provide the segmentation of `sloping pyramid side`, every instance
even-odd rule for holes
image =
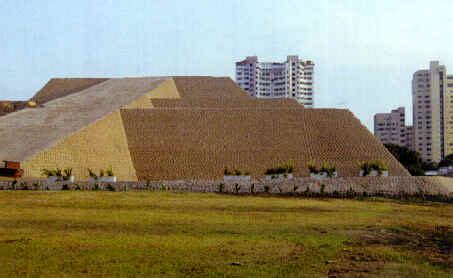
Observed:
[[[154,107],[151,101],[153,99],[179,99],[180,97],[173,78],[169,78],[169,79],[165,81],[156,88],[150,91],[144,95],[125,106],[123,109],[149,109]]]
[[[52,147],[41,152],[22,162],[25,177],[40,177],[42,169],[73,168],[73,174],[76,180],[85,180],[89,177],[87,169],[90,168],[97,172],[101,169],[107,169],[111,168],[118,180],[125,181],[137,181],[137,176],[130,155],[125,132],[121,116],[119,111],[115,111],[70,136],[63,139]]]

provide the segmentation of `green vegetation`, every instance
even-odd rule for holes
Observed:
[[[328,177],[333,177],[336,171],[336,170],[335,166],[328,164],[330,163],[324,162],[321,165],[320,172],[322,173],[326,173]]]
[[[307,168],[308,168],[310,173],[317,174],[319,173],[319,170],[314,162],[310,162],[307,164]]]
[[[372,160],[370,161],[364,161],[359,163],[360,170],[362,170],[363,171],[362,176],[368,176],[371,172],[372,171],[376,171],[381,175],[383,172],[388,170],[388,166],[383,161],[379,160]]]
[[[60,180],[63,176],[63,170],[60,168],[56,168],[55,172],[55,176],[57,176]]]
[[[41,172],[42,176],[44,176],[48,178],[49,177],[57,176],[56,175],[55,170],[47,169],[42,169]]]
[[[115,176],[113,171],[111,167],[110,168],[105,171],[105,172],[108,177],[112,177]]]
[[[247,171],[242,171],[236,168],[233,168],[233,170],[230,170],[227,166],[224,170],[224,175],[229,176],[240,176],[244,175],[247,176],[251,174]]]
[[[371,172],[371,166],[369,162],[366,162],[364,161],[359,163],[360,170],[363,171],[362,174],[362,176],[368,176]]]
[[[87,169],[89,175],[92,179],[97,180],[100,178],[107,177],[113,177],[114,175],[114,173],[111,167],[110,168],[106,170],[102,169],[99,170],[99,175],[98,175],[90,168]]]
[[[34,277],[101,276],[105,277],[152,276],[263,276],[287,276],[325,277],[329,274],[341,276],[428,277],[448,277],[453,275],[452,269],[453,207],[447,204],[398,202],[379,199],[369,201],[308,199],[285,197],[267,197],[188,193],[154,192],[62,191],[56,192],[4,191],[0,193],[0,268],[3,277]]]
[[[448,154],[450,155],[447,155],[444,159],[439,162],[439,167],[444,167],[453,166],[453,154]]]
[[[98,179],[98,175],[96,174],[95,173],[92,169],[88,168],[87,170],[89,174],[89,175],[92,179],[96,180]]]
[[[438,163],[432,162],[423,161],[419,153],[415,151],[410,150],[407,148],[392,144],[385,144],[384,146],[388,149],[399,162],[414,176],[424,176],[426,171],[437,170],[441,167],[447,167],[453,165],[453,154],[448,155]]]
[[[291,161],[288,162],[280,165],[274,168],[270,168],[266,170],[265,174],[267,175],[271,175],[288,174],[293,173],[294,167],[293,162]]]
[[[74,169],[70,168],[65,168],[63,172],[64,172],[63,179],[65,180],[69,180],[69,179],[72,175],[72,170]]]
[[[376,171],[380,174],[384,173],[383,172],[388,170],[388,166],[381,160],[375,160],[370,162],[370,169]]]
[[[405,147],[400,146],[393,144],[383,144],[393,155],[412,175],[417,176],[423,176],[426,169],[427,170],[432,170],[437,168],[436,165],[424,163],[421,158],[420,154]]]
[[[72,174],[72,168],[65,168],[64,170],[60,168],[55,168],[57,169],[42,169],[41,172],[42,175],[48,178],[51,177],[57,177],[58,182],[59,181],[64,180],[69,180],[69,178]]]
[[[318,168],[314,162],[309,162],[307,165],[308,168],[310,173],[313,174],[321,174],[325,173],[327,177],[333,177],[335,176],[336,168],[335,166],[331,165],[327,162],[323,162],[322,161],[321,166],[318,170]]]

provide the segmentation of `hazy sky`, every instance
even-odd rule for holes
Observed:
[[[319,0],[309,1],[296,0],[292,1],[239,0],[173,1],[166,0],[90,1],[0,0],[0,99],[28,99],[52,77],[192,75],[234,76],[234,62],[250,55],[257,55],[261,61],[282,61],[291,53],[316,62],[315,103],[316,107],[329,107],[348,108],[366,125],[372,129],[372,114],[387,111],[398,106],[406,106],[409,122],[411,117],[411,76],[418,68],[427,68],[430,60],[439,60],[453,71],[453,1],[376,0],[352,1]]]

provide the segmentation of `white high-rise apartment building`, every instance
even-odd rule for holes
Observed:
[[[405,107],[400,107],[393,110],[389,113],[381,113],[375,114],[374,119],[374,133],[377,138],[384,144],[393,144],[401,146],[408,146],[407,138],[407,134],[408,130],[405,125]]]
[[[423,159],[427,161],[438,162],[447,155],[453,152],[453,90],[449,90],[453,87],[453,76],[447,76],[447,71],[445,65],[440,65],[438,61],[431,61],[429,69],[419,70],[413,74],[412,85],[413,109],[414,148],[414,149],[420,153]]]
[[[448,154],[453,154],[453,75],[447,75],[446,95],[444,98],[444,124],[445,122],[444,134],[445,156],[450,155]]]
[[[414,135],[413,126],[407,126],[405,127],[406,145],[405,145],[408,149],[413,150],[414,150]]]
[[[288,56],[286,61],[281,63],[275,62],[258,62],[257,56],[249,56],[244,60],[236,63],[236,83],[252,96],[259,98],[291,98],[295,99],[309,109],[314,107],[314,63],[309,60],[304,61],[297,56]]]

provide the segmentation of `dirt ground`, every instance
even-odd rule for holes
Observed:
[[[446,226],[436,226],[433,228],[406,227],[387,229],[376,229],[373,227],[354,236],[354,240],[347,244],[348,246],[342,250],[337,260],[325,262],[331,265],[328,274],[329,277],[358,277],[378,275],[386,272],[385,268],[388,262],[386,256],[381,254],[376,254],[372,249],[393,248],[401,252],[414,253],[421,257],[425,258],[427,263],[449,269],[453,269],[453,228]]]

